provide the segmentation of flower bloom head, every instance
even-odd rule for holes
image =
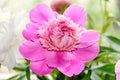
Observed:
[[[120,80],[120,60],[116,63],[115,67],[116,79],[116,80]]]
[[[96,42],[99,38],[99,34],[97,31],[93,30],[86,30],[84,27],[84,26],[86,19],[86,13],[84,9],[78,5],[77,4],[73,4],[68,7],[63,14],[63,15],[56,13],[58,12],[51,11],[53,10],[46,5],[41,3],[31,10],[30,14],[30,18],[31,22],[29,24],[28,23],[26,29],[23,31],[23,35],[26,40],[26,41],[21,44],[19,48],[19,49],[21,53],[26,59],[30,60],[30,67],[32,70],[34,72],[41,75],[45,75],[49,73],[55,69],[53,68],[56,68],[63,73],[68,76],[78,75],[84,68],[85,67],[85,63],[90,61],[94,59],[97,55],[99,52],[99,48]]]

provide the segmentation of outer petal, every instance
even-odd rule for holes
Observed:
[[[31,24],[27,24],[26,27],[25,31],[24,29],[22,33],[25,39],[30,40],[33,38],[38,38],[37,34],[35,34],[35,33],[37,29],[36,27],[35,29],[35,26]]]
[[[120,75],[120,60],[116,63],[115,68],[116,75],[118,72]]]
[[[116,63],[115,67],[116,79],[116,80],[120,80],[120,60]]]
[[[30,63],[30,67],[32,70],[34,72],[40,75],[45,75],[51,72],[51,70],[52,72],[54,68],[47,66],[46,61],[44,60],[40,61],[37,61],[33,62],[35,61],[31,62]]]
[[[20,53],[21,51],[22,56],[29,60],[35,61],[45,59],[45,55],[49,53],[50,55],[50,50],[49,52],[45,49],[41,47],[41,45],[39,41],[33,41],[35,42],[29,41],[25,41],[27,42],[22,43],[19,48]]]
[[[82,61],[87,62],[92,60],[96,57],[99,52],[99,46],[96,44],[89,46],[85,48],[80,48],[75,51],[74,51],[73,55],[74,54]]]
[[[43,24],[44,21],[48,21],[49,18],[53,18],[55,16],[54,13],[51,8],[50,9],[47,5],[40,3],[42,4],[38,4],[35,8],[33,8],[30,13],[30,18],[32,22],[36,23]]]
[[[116,74],[116,80],[120,80],[120,74]]]
[[[72,5],[68,7],[64,13],[65,16],[70,17],[73,21],[77,23],[82,27],[83,27],[87,18],[86,13],[86,11],[84,10],[85,9],[76,4],[72,4]]]
[[[79,60],[73,55],[69,58],[71,58],[70,65],[66,67],[58,67],[59,70],[66,75],[70,77],[74,75],[74,74],[77,75],[81,72],[83,71],[81,70],[83,70],[85,66],[84,63]]]
[[[97,40],[99,40],[100,35],[97,31],[93,30],[85,30],[87,31],[83,31],[81,36],[80,43],[78,47],[80,48],[84,48],[94,44],[94,42],[95,44]]]
[[[50,66],[55,67],[59,67],[64,66],[64,67],[68,65],[69,63],[69,58],[67,57],[67,53],[63,52],[54,52],[50,54],[47,54],[46,58],[47,57],[46,61],[47,59],[47,64]]]
[[[90,42],[97,41],[99,39],[100,35],[97,31],[93,30],[87,30],[81,33],[83,34],[80,36],[82,36],[80,40],[82,42]]]

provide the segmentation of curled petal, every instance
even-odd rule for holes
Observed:
[[[76,4],[73,4],[69,6],[64,13],[65,16],[70,17],[73,21],[77,23],[82,27],[85,25],[85,22],[87,18],[86,13],[86,11],[84,10],[85,9]]]
[[[40,60],[42,61],[34,61],[36,62],[32,61],[30,63],[30,67],[32,70],[34,72],[40,75],[45,75],[51,72],[51,70],[52,72],[54,68],[50,67],[47,65],[45,60]]]
[[[92,45],[96,43],[97,40],[99,40],[100,35],[97,31],[93,30],[87,30],[83,31],[80,39],[80,43],[78,47],[79,48],[84,48]]]
[[[34,61],[41,60],[45,58],[45,54],[51,53],[50,52],[49,50],[49,52],[45,49],[41,47],[41,45],[39,41],[33,41],[35,42],[30,41],[26,41],[20,45],[19,50],[24,58],[28,59],[29,60]]]
[[[36,27],[35,29],[35,26],[31,24],[27,24],[26,27],[25,31],[24,29],[22,33],[25,39],[30,40],[33,38],[38,38],[37,34],[35,34],[35,33],[37,29]]]
[[[75,51],[74,51],[73,55],[74,54],[82,61],[87,62],[92,60],[96,57],[99,52],[99,48],[98,44],[94,43],[96,44],[89,46],[85,48],[80,48]]]
[[[40,3],[42,4],[38,4],[35,8],[33,8],[30,13],[30,18],[33,23],[36,23],[43,24],[44,21],[48,21],[49,18],[51,18],[55,17],[54,13],[51,8],[50,9],[47,5]]]

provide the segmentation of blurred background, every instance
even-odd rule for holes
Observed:
[[[16,75],[21,74],[22,70],[24,72],[24,70],[25,65],[19,65],[25,63],[25,60],[21,56],[18,50],[18,47],[20,43],[24,40],[21,33],[24,28],[29,21],[29,12],[33,7],[42,2],[50,6],[52,0],[0,0],[0,59],[1,63],[0,70],[0,80],[6,80],[11,77]],[[102,51],[103,49],[103,54],[99,55],[98,56],[96,60],[87,64],[88,65],[92,63],[94,68],[98,67],[104,64],[109,64],[108,66],[114,66],[111,64],[115,64],[118,59],[120,59],[120,55],[118,54],[120,51],[120,45],[115,45],[120,43],[115,40],[113,40],[113,36],[112,38],[113,42],[111,42],[111,35],[112,37],[113,35],[116,40],[116,38],[120,39],[120,0],[73,0],[73,3],[76,3],[85,8],[87,12],[87,16],[88,18],[85,27],[87,27],[87,29],[94,29],[100,32],[101,36],[101,38],[98,43],[100,44],[101,48]],[[102,71],[96,70],[92,73],[91,80],[115,80],[115,76],[114,69],[113,67],[108,67],[110,68],[109,70],[107,66],[107,71],[105,68],[99,69]],[[34,75],[32,75],[31,80],[37,80],[36,76]],[[15,79],[18,80],[26,80],[26,78],[21,78],[19,79]],[[24,73],[23,74],[19,77],[24,77]],[[2,57],[5,56],[4,53],[6,53],[7,57]],[[108,72],[111,68],[112,72]],[[108,75],[109,79],[106,79]],[[14,71],[13,69],[10,69],[14,67]],[[105,53],[104,50],[107,50]],[[11,80],[15,80],[13,79],[8,79]],[[21,71],[19,70],[17,69],[21,69]],[[5,51],[2,50],[6,49],[5,50]],[[11,56],[11,58],[8,57]]]

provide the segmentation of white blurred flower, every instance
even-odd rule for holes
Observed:
[[[0,64],[5,66],[8,67],[9,71],[10,70],[14,67],[16,62],[16,58],[19,57],[19,53],[18,48],[19,45],[22,41],[23,40],[22,35],[21,33],[23,29],[28,21],[28,15],[26,11],[16,12],[16,14],[10,13],[12,12],[4,9],[0,9],[0,18],[1,16],[0,23]]]
[[[12,45],[13,47],[16,43],[16,39],[17,41],[16,36],[14,32],[14,24],[12,19],[8,22],[10,23],[6,22],[0,22],[0,63],[3,65],[8,66],[9,69],[13,67],[15,64],[15,57],[11,49],[13,48]]]
[[[13,0],[0,0],[0,64],[1,64],[8,67],[10,69],[11,69],[15,66],[16,58],[21,58],[19,53],[18,48],[19,44],[21,43],[23,39],[22,34],[21,34],[23,29],[25,28],[26,24],[27,23],[29,22],[28,15],[30,8],[31,8],[37,4],[41,1],[45,1],[43,0],[29,0],[29,2],[24,0],[17,0],[19,1]]]

